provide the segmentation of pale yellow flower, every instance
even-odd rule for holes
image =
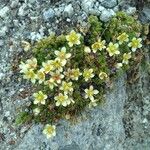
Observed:
[[[56,106],[60,106],[61,105],[65,107],[71,103],[71,102],[67,95],[66,94],[58,93],[60,94],[54,97],[54,98],[56,101]]]
[[[65,117],[66,120],[68,120],[72,117],[71,116],[70,114],[66,114]]]
[[[45,81],[45,74],[43,69],[40,69],[37,73],[37,79],[39,80],[39,84],[40,84]]]
[[[79,45],[81,43],[80,40],[81,34],[77,33],[73,30],[72,30],[69,35],[66,36],[66,40],[68,41],[68,45],[71,47],[74,45]]]
[[[87,81],[92,78],[94,77],[93,70],[94,69],[84,69],[83,76],[85,80],[86,81]]]
[[[50,89],[54,89],[55,85],[56,86],[58,85],[56,84],[54,79],[52,78],[48,79],[50,80],[45,81],[45,85],[48,85]]]
[[[127,45],[132,48],[132,51],[135,52],[137,48],[141,48],[142,46],[141,41],[143,40],[140,38],[136,38],[134,37],[130,43]]]
[[[124,42],[128,42],[129,40],[128,36],[129,37],[125,32],[123,33],[117,37],[117,40],[119,40],[119,44],[122,44]]]
[[[37,59],[35,58],[30,58],[32,59],[28,59],[26,62],[26,64],[28,64],[30,69],[35,69],[37,66]]]
[[[33,94],[34,100],[34,102],[32,103],[37,104],[43,104],[44,106],[45,102],[46,98],[47,100],[47,95],[46,95],[41,91],[37,92],[39,93],[35,93]]]
[[[91,53],[91,51],[90,47],[86,46],[84,48],[84,52],[87,53]]]
[[[33,112],[36,117],[40,112],[40,108],[36,108],[32,110],[34,111]]]
[[[52,60],[48,60],[48,61],[42,63],[43,69],[46,74],[51,72],[54,68],[52,64],[53,61]]]
[[[79,76],[83,75],[82,74],[78,68],[76,69],[72,69],[71,72],[71,79],[74,80],[78,80]]]
[[[32,69],[28,69],[30,70],[26,70],[24,73],[24,74],[23,78],[26,79],[31,80],[32,83],[35,83],[37,78],[37,76]]]
[[[21,65],[20,63],[19,67],[21,73],[26,73],[24,72],[28,73],[26,72],[30,70],[28,69],[33,70],[37,67],[37,59],[36,58],[32,58],[30,59],[29,59],[25,62],[27,63],[21,62]]]
[[[26,52],[31,48],[31,44],[29,42],[25,41],[21,41],[22,46],[25,52],[26,50]]]
[[[109,78],[108,77],[107,73],[103,72],[100,72],[99,77],[101,80],[105,80]]]
[[[118,63],[114,66],[118,69],[120,68],[124,65],[122,63]]]
[[[92,101],[94,101],[94,95],[98,94],[100,92],[98,90],[94,90],[93,86],[90,86],[89,89],[86,89],[84,90],[86,94],[85,95],[86,100],[88,98]]]
[[[73,91],[72,82],[67,82],[63,81],[61,86],[60,89],[61,90],[66,94],[74,92]]]
[[[97,105],[97,101],[99,100],[92,100],[94,101],[90,101],[89,106],[89,108],[96,107]]]
[[[29,65],[23,62],[21,62],[20,66],[19,64],[20,73],[23,73],[27,71],[30,67]]]
[[[110,57],[114,55],[116,55],[120,54],[120,52],[118,48],[120,46],[116,43],[117,44],[112,44],[114,43],[110,42],[106,50],[108,51]]]
[[[129,59],[131,58],[131,52],[127,53],[124,53],[123,55],[123,59],[122,63],[127,64],[129,63]]]
[[[72,75],[72,69],[68,68],[67,71],[64,72],[64,74],[67,79],[71,79]]]
[[[83,75],[82,74],[79,69],[80,68],[75,69],[71,69],[69,68],[65,73],[64,71],[64,75],[68,78],[66,79],[78,80],[79,76]]]
[[[62,79],[65,77],[63,76],[65,75],[61,74],[57,69],[56,72],[52,72],[50,73],[51,77],[54,81],[56,83],[60,84]]]
[[[64,47],[60,50],[62,51],[56,51],[54,52],[58,59],[59,58],[60,59],[64,67],[65,63],[66,65],[67,59],[71,57],[71,53],[66,53],[66,48]]]
[[[101,50],[106,48],[105,44],[106,42],[104,39],[102,42],[99,38],[98,41],[93,44],[92,45],[92,49],[95,54],[98,50],[102,51]]]
[[[57,59],[53,60],[52,64],[55,70],[59,70],[61,73],[63,70],[63,66],[65,65],[60,59],[56,58]]]
[[[54,125],[50,125],[48,124],[44,127],[43,134],[45,134],[48,139],[52,137],[56,136],[56,127]]]

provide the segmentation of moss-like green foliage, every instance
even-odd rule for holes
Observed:
[[[67,116],[71,118],[79,113],[88,106],[91,108],[103,102],[103,96],[111,85],[113,79],[121,75],[132,66],[136,65],[138,63],[137,59],[141,54],[141,38],[139,38],[142,27],[140,23],[133,17],[119,11],[108,23],[101,22],[96,16],[89,16],[87,21],[88,23],[86,31],[81,34],[77,29],[76,31],[72,30],[69,34],[57,36],[58,35],[52,35],[39,41],[32,46],[32,52],[30,57],[25,63],[21,62],[20,68],[24,78],[30,80],[34,84],[37,91],[33,95],[33,104],[29,107],[32,118],[35,122],[50,123],[52,124],[58,120]],[[28,118],[28,114],[23,112],[17,120],[17,124],[24,123]],[[70,83],[68,90],[66,87],[65,82]]]
[[[102,30],[102,24],[98,19],[96,16],[91,15],[90,17],[89,15],[88,21],[89,25],[89,29],[87,35],[85,37],[85,44],[89,45],[93,44],[96,40],[97,38],[100,34]]]
[[[38,65],[39,65],[43,64],[41,63],[48,59],[51,58],[55,57],[54,56],[54,50],[58,49],[60,47],[67,45],[67,43],[64,35],[56,36],[57,35],[54,35],[50,36],[37,42],[34,46],[33,49],[33,57],[36,57],[37,59]]]
[[[29,121],[31,121],[31,117],[32,119],[31,114],[30,114],[26,112],[21,112],[18,116],[15,121],[16,124],[19,125],[23,124]]]
[[[130,35],[130,38],[132,38],[136,36],[141,33],[141,29],[142,27],[140,23],[135,19],[134,18],[134,17],[128,15],[123,12],[118,12],[109,22],[104,25],[106,29],[105,34],[103,34],[104,38],[108,41],[114,41],[115,43],[116,38],[121,32],[125,32]]]

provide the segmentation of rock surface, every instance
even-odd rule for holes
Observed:
[[[73,124],[67,121],[62,120],[57,125],[57,136],[49,140],[48,141],[42,133],[42,125],[26,125],[19,127],[15,127],[14,120],[18,111],[22,106],[31,104],[28,95],[23,95],[23,91],[27,91],[29,95],[32,93],[28,84],[21,80],[21,76],[16,72],[12,72],[12,65],[14,69],[19,61],[17,58],[22,54],[21,41],[26,40],[33,42],[51,33],[55,32],[59,34],[64,30],[67,29],[77,23],[83,23],[89,14],[95,14],[105,21],[106,21],[120,8],[128,12],[133,13],[135,12],[135,6],[131,6],[128,4],[127,8],[120,5],[123,0],[115,1],[117,0],[79,0],[75,1],[71,0],[53,0],[49,1],[43,0],[16,0],[12,1],[6,0],[1,0],[0,3],[0,150],[149,150],[150,144],[150,76],[147,70],[140,67],[140,73],[139,78],[133,85],[126,84],[126,78],[131,76],[129,75],[123,77],[115,81],[113,90],[108,92],[104,106],[98,107],[92,110],[88,110],[84,112],[78,117],[77,122]],[[149,5],[145,6],[141,15],[141,20],[148,23],[150,22],[149,15]],[[145,58],[145,62],[150,62],[148,51]]]
[[[49,8],[49,9],[43,12],[43,17],[45,21],[49,21],[49,20],[54,18],[55,14],[53,9],[51,8]]]
[[[117,0],[102,0],[101,5],[107,8],[112,8],[116,6],[117,4]]]
[[[70,150],[97,150],[101,149],[110,150],[116,150],[117,148],[122,149],[124,137],[124,129],[122,128],[123,124],[122,120],[123,114],[123,110],[124,102],[126,98],[126,90],[124,84],[124,79],[122,78],[117,82],[115,87],[113,91],[109,94],[108,93],[106,102],[102,108],[98,107],[90,111],[85,112],[78,118],[79,122],[72,125],[70,123],[65,121],[61,121],[57,127],[57,136],[51,140],[47,140],[41,133],[41,126],[33,126],[31,129],[25,136],[22,143],[20,143],[16,150],[25,149],[29,149],[29,144],[30,146],[30,150],[35,149],[40,149],[43,144],[45,143],[45,149],[60,150],[66,150],[70,147]],[[29,138],[32,137],[32,139]]]
[[[101,14],[100,17],[101,20],[105,22],[107,22],[111,17],[115,15],[115,12],[113,10],[109,9],[104,9]]]
[[[147,23],[149,23],[150,21],[150,7],[144,7],[142,12],[141,15],[142,17],[141,18],[142,22]]]

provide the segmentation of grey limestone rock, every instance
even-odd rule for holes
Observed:
[[[9,8],[10,7],[6,6],[0,9],[0,17],[5,18],[6,16],[7,14],[8,16]]]
[[[102,0],[101,3],[101,5],[105,7],[106,8],[112,8],[116,6],[117,4],[117,0]]]
[[[105,21],[103,22],[107,22],[110,18],[116,14],[112,9],[104,9],[101,14],[100,16],[100,20]]]
[[[47,21],[51,20],[55,17],[55,13],[53,9],[52,8],[48,8],[50,9],[44,11],[43,13],[43,17],[45,21]]]
[[[83,113],[78,119],[80,120],[79,123],[72,125],[67,121],[60,121],[59,125],[57,127],[57,136],[52,139],[47,139],[41,134],[42,130],[42,126],[36,125],[31,128],[26,134],[22,140],[22,141],[15,150],[26,149],[30,150],[34,149],[38,150],[42,143],[45,142],[47,146],[47,149],[58,150],[69,150],[69,148],[72,150],[88,150],[92,146],[94,150],[96,149],[115,150],[118,148],[122,149],[122,144],[124,137],[124,132],[122,120],[123,114],[123,110],[124,102],[126,98],[126,90],[124,86],[124,78],[120,78],[116,83],[116,84],[113,91],[106,95],[106,102],[103,107],[98,107],[92,110],[89,110]]]
[[[150,144],[150,70],[148,71],[140,65],[139,78],[134,84],[127,84],[127,77],[129,80],[132,73],[125,74],[120,78],[115,81],[113,89],[109,90],[105,96],[106,100],[104,104],[91,110],[87,109],[78,116],[77,122],[73,123],[65,120],[60,120],[57,125],[57,136],[51,139],[47,139],[42,133],[43,125],[39,124],[28,124],[18,127],[13,123],[19,110],[24,105],[28,105],[32,102],[28,96],[32,94],[30,84],[22,80],[22,77],[19,73],[12,70],[12,66],[15,67],[18,63],[18,57],[22,55],[23,51],[21,47],[21,41],[25,40],[33,42],[55,32],[60,33],[74,27],[74,25],[78,23],[83,24],[89,14],[96,14],[102,21],[108,21],[120,8],[125,11],[133,14],[135,10],[135,6],[129,4],[120,7],[127,2],[123,0],[118,0],[120,4],[118,6],[115,0],[79,0],[75,1],[71,0],[50,0],[52,1],[44,0],[18,0],[9,1],[11,0],[0,0],[0,150],[149,150]],[[149,5],[146,5],[141,13],[140,18],[143,22],[150,23],[150,16]],[[150,61],[149,47],[147,47],[148,50],[143,49],[145,52],[145,58],[144,60],[148,65]],[[29,95],[26,97],[21,97],[19,93],[25,90],[27,90]]]
[[[149,23],[150,21],[150,8],[148,7],[144,7],[142,12],[141,13],[142,18],[141,16],[142,19],[141,20],[146,23]]]
[[[73,6],[72,8],[72,4],[67,5],[64,9],[64,16],[67,17],[71,17],[73,15],[74,11]]]
[[[95,0],[83,0],[81,5],[83,10],[87,13],[89,13],[89,9],[92,9],[94,5]]]

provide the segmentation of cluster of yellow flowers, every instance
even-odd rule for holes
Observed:
[[[37,59],[35,58],[28,59],[25,63],[23,62],[19,65],[20,69],[20,72],[23,73],[23,78],[26,79],[31,80],[32,83],[36,83],[37,80],[39,84],[42,84],[47,85],[52,91],[56,86],[58,89],[57,93],[54,97],[56,107],[61,106],[65,107],[67,106],[75,103],[75,101],[72,96],[74,90],[73,86],[73,82],[78,80],[80,76],[82,76],[86,82],[90,80],[95,77],[94,70],[91,68],[86,68],[82,71],[79,70],[79,68],[73,68],[73,69],[65,67],[67,63],[71,58],[72,57],[71,53],[67,52],[67,51],[66,47],[62,47],[61,49],[54,52],[55,56],[56,56],[54,60],[46,60],[48,61],[42,63],[42,66],[39,70],[39,66],[37,64]],[[117,38],[118,42],[119,43],[114,43],[110,42],[107,47],[106,45],[106,41],[104,40],[99,39],[94,43],[90,46],[92,47],[85,46],[84,51],[86,53],[95,53],[102,50],[106,49],[106,52],[108,52],[109,57],[115,56],[120,54],[119,47],[122,43],[128,42],[128,46],[131,47],[132,52],[135,52],[137,48],[141,48],[142,47],[140,38],[134,38],[129,42],[129,36],[125,33],[123,33]],[[85,94],[85,99],[89,99],[90,101],[89,106],[90,108],[97,105],[97,99],[95,99],[95,94],[96,96],[99,92],[99,91],[95,89],[91,84],[88,88],[84,90]],[[69,35],[66,36],[66,39],[70,48],[74,46],[75,45],[80,45],[81,43],[81,34],[77,33],[73,30],[72,30]],[[45,105],[47,101],[48,97],[43,91],[37,91],[39,92],[33,94],[34,100],[33,104],[37,105],[38,104]],[[56,126],[47,124],[44,129],[43,133],[46,134],[47,138],[49,138],[56,135],[55,127]],[[124,64],[128,64],[129,60],[131,57],[131,52],[127,53],[123,54],[122,62],[116,64],[116,68],[120,68]],[[99,73],[99,79],[105,81],[109,79],[108,73],[101,71]],[[36,116],[40,113],[40,109],[38,107],[33,110],[33,111]]]
[[[120,45],[128,42],[128,46],[131,47],[132,52],[133,52],[137,51],[135,50],[142,47],[141,41],[143,40],[140,38],[135,38],[135,37],[129,42],[129,37],[126,33],[123,33],[121,34],[117,37],[118,43],[114,43],[110,42],[106,48],[106,41],[104,40],[98,39],[98,41],[93,44],[92,44],[91,48],[87,46],[85,46],[84,51],[87,53],[92,53],[90,52],[96,53],[98,50],[101,51],[104,49],[106,49],[106,52],[107,50],[109,56],[111,57],[117,55],[121,54],[120,53],[119,48]],[[116,64],[116,68],[119,68],[123,66],[123,64],[128,64],[129,60],[131,57],[131,52],[127,53],[124,53],[122,58],[122,62]]]

